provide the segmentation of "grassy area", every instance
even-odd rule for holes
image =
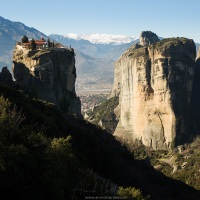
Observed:
[[[179,37],[175,38],[167,38],[160,41],[149,46],[150,50],[151,48],[156,49],[166,49],[170,47],[170,46],[174,46],[174,47],[179,45],[186,44],[191,44],[195,45],[194,44],[193,40],[188,39],[183,37]]]

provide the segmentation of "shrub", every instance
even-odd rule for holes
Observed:
[[[140,200],[145,200],[149,199],[149,196],[145,196],[141,194],[143,193],[138,189],[137,189],[130,187],[127,188],[119,187],[117,194],[121,197],[125,199]]]

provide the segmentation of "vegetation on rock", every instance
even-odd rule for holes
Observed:
[[[149,196],[143,196],[141,191],[134,188],[129,187],[127,188],[120,187],[117,193],[120,197],[127,197],[125,198],[132,200],[130,199],[135,200],[145,200],[149,199]]]
[[[46,198],[54,200],[59,199],[82,199],[86,196],[115,195],[118,187],[111,182],[96,175],[93,171],[88,169],[83,165],[81,165],[80,161],[76,155],[76,151],[72,147],[72,137],[70,136],[57,138],[53,137],[47,137],[45,134],[45,130],[37,124],[29,124],[24,123],[26,118],[22,111],[18,111],[16,107],[7,99],[2,96],[0,98],[0,158],[0,183],[1,199],[9,199],[14,195],[16,199],[46,199]],[[134,189],[133,197],[136,196],[142,196],[141,192]],[[121,189],[119,194],[121,197]],[[117,188],[114,191],[113,188]]]
[[[85,113],[86,115],[91,113],[94,108],[94,107],[99,105],[103,102],[107,100],[108,94],[88,94],[84,95],[81,95],[79,96],[81,101],[81,107],[83,116]]]
[[[27,36],[23,36],[21,41],[23,42],[21,43],[25,43],[29,42],[28,37]]]
[[[82,199],[88,196],[118,196],[118,186],[123,187],[126,193],[136,193],[130,188],[136,188],[142,190],[141,199],[146,195],[150,195],[152,199],[181,199],[181,195],[187,199],[188,195],[194,199],[199,199],[200,194],[195,190],[186,185],[168,178],[157,172],[145,161],[134,159],[127,149],[114,139],[114,137],[96,126],[89,123],[81,119],[77,119],[70,115],[65,115],[59,111],[55,105],[47,102],[29,98],[19,91],[0,85],[0,95],[5,96],[0,99],[5,103],[1,104],[4,108],[1,115],[0,142],[0,147],[2,150],[0,154],[1,169],[0,176],[2,177],[0,182],[1,186],[0,188],[2,196],[7,195],[15,195],[16,199],[29,199],[33,197],[36,199],[44,199],[43,197],[50,199]],[[10,116],[22,116],[17,126],[13,126],[11,122],[15,123]],[[163,185],[159,183],[165,183],[165,188],[163,191]],[[139,190],[136,194],[140,194]],[[170,189],[171,193],[167,192]],[[11,114],[15,112],[18,114]]]
[[[182,44],[194,44],[194,41],[183,37],[175,37],[177,38],[173,37],[175,38],[167,38],[160,41],[151,45],[150,44],[150,48],[157,49],[163,49],[163,50],[170,47],[170,46],[174,46],[174,47],[179,45]]]
[[[157,170],[161,172],[167,176],[176,180],[179,180],[186,183],[188,185],[197,189],[198,190],[200,190],[200,137],[197,137],[193,142],[189,144],[185,144],[172,149],[173,150],[152,150],[151,148],[143,146],[142,144],[135,144],[130,147],[130,150],[133,154],[135,159],[145,160],[146,161],[153,166]]]
[[[36,44],[34,39],[32,39],[31,42],[30,46],[31,50],[35,50],[36,48]]]
[[[116,116],[114,112],[114,110],[117,106],[119,103],[119,98],[116,96],[105,101],[98,106],[94,107],[93,111],[91,111],[88,113],[89,117],[89,120],[93,123],[99,125],[110,133],[114,133],[114,131],[117,125],[118,121]]]

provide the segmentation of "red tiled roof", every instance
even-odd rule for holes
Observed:
[[[45,43],[46,42],[35,41],[36,45],[44,45]]]
[[[35,42],[45,42],[45,40],[35,40]]]
[[[36,45],[44,45],[46,43],[43,41],[35,41]],[[29,43],[23,43],[23,45],[27,46],[31,45],[31,42],[27,42]]]

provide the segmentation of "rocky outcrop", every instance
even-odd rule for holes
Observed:
[[[195,65],[196,50],[193,40],[182,38],[169,38],[147,46],[145,45],[149,44],[148,39],[141,40],[144,47],[134,45],[123,54],[116,63],[115,68],[115,79],[112,94],[112,96],[119,94],[120,119],[114,134],[123,141],[130,143],[134,142],[138,140],[142,141],[144,145],[154,148],[168,148],[186,141],[189,137],[190,132],[188,131],[190,124],[191,98]]]
[[[200,48],[197,54],[196,60],[196,64],[194,80],[192,96],[192,119],[193,125],[192,130],[195,134],[199,135],[200,133]]]
[[[75,89],[76,70],[75,65],[75,57],[73,49],[59,48],[55,48],[39,50],[32,51],[25,48],[19,45],[16,45],[13,55],[13,71],[14,77],[19,88],[30,95],[38,98],[44,100],[54,103],[62,110],[72,113],[76,113],[77,115],[81,115],[81,108],[80,99],[76,96]]]
[[[149,45],[157,42],[160,41],[160,40],[156,34],[150,31],[143,31],[140,36],[140,45],[143,46],[147,46]]]
[[[0,73],[0,84],[6,85],[12,87],[14,87],[14,84],[11,73],[10,72],[7,68],[8,67],[3,67],[1,72]]]
[[[88,121],[94,124],[98,125],[104,129],[108,132],[112,134],[113,134],[115,130],[118,123],[118,117],[117,119],[118,114],[118,110],[116,108],[119,103],[118,97],[116,95],[115,97],[107,99],[106,101],[97,106],[95,106],[92,112],[88,113],[89,115],[87,118]]]

